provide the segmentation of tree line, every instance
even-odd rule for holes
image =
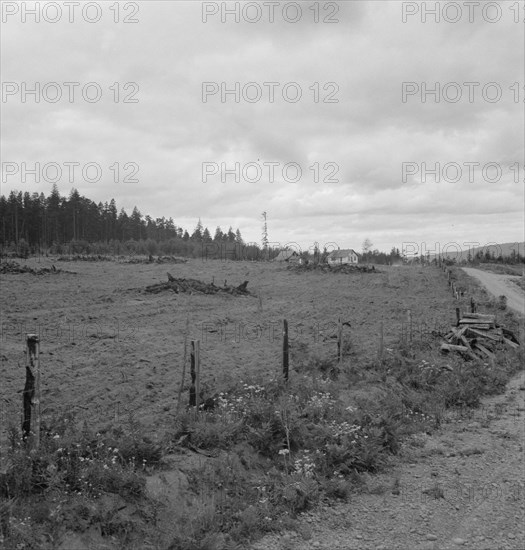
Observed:
[[[192,232],[176,225],[172,217],[153,218],[148,215],[144,216],[136,206],[130,215],[122,208],[118,210],[114,199],[104,203],[97,203],[79,194],[78,190],[72,189],[68,197],[61,196],[55,184],[49,195],[11,190],[8,196],[0,195],[0,244],[3,252],[20,252],[24,255],[48,251],[52,253],[125,254],[130,252],[153,254],[178,254],[186,256],[200,256],[204,247],[211,256],[212,251],[244,244],[239,228],[234,232],[231,226],[225,233],[218,226],[212,236],[208,228],[203,226],[200,220]]]

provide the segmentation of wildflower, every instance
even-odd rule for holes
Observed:
[[[279,450],[279,455],[288,455],[290,451],[287,449],[283,449]]]

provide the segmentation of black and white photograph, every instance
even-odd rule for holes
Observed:
[[[0,550],[525,550],[525,0],[74,0],[0,0]]]

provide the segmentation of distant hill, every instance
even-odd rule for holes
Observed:
[[[474,259],[479,252],[485,256],[487,252],[496,258],[500,256],[504,258],[513,256],[513,250],[515,250],[516,255],[525,256],[525,242],[511,242],[509,243],[493,244],[471,248],[470,251],[471,257]],[[444,245],[442,249],[442,257],[457,261],[466,260],[468,259],[469,250],[467,246],[464,250],[459,250],[460,243],[449,243],[448,245]],[[430,256],[431,260],[438,256],[435,254]]]

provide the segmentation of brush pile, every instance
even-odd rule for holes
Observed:
[[[35,275],[42,275],[52,273],[72,273],[74,272],[65,271],[56,268],[54,265],[50,268],[32,268],[26,265],[22,266],[16,262],[8,261],[0,264],[0,274],[15,273],[13,274],[25,273],[29,273]]]
[[[247,289],[248,281],[244,281],[241,285],[235,287],[226,285],[226,280],[224,286],[217,286],[213,283],[207,283],[194,279],[175,278],[168,272],[168,281],[152,285],[145,288],[145,293],[159,293],[165,291],[171,291],[177,293],[184,293],[193,294],[195,293],[208,294],[227,293],[233,295],[252,295]]]
[[[76,262],[81,261],[90,262],[113,261],[116,259],[111,256],[96,254],[71,254],[69,255],[63,255],[58,257],[56,261],[65,262]]]
[[[496,348],[500,345],[505,345],[514,348],[518,348],[521,344],[513,333],[496,323],[495,315],[474,313],[469,314],[465,314],[459,319],[457,327],[453,328],[445,337],[446,342],[441,345],[441,352],[447,352],[454,351],[459,353],[472,359],[480,359],[493,358]]]
[[[174,264],[185,263],[189,260],[183,258],[179,258],[172,256],[160,256],[155,258],[151,255],[147,258],[130,258],[123,263],[136,264],[148,264],[155,263],[160,264],[167,263]]]
[[[327,264],[313,264],[315,263],[301,264],[294,263],[288,265],[288,269],[299,272],[312,271],[319,271],[325,273],[342,273],[346,274],[357,273],[378,273],[379,271],[375,269],[375,266],[348,264],[331,265]]]

